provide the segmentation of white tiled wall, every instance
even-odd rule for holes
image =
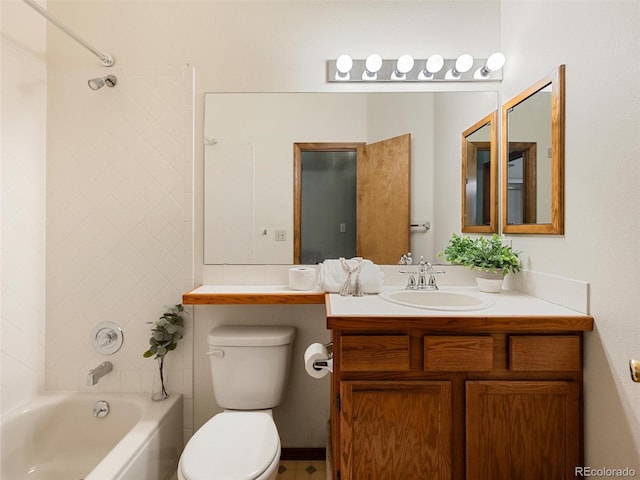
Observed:
[[[44,26],[27,17],[23,17],[20,2],[2,1],[0,5],[0,16],[2,27],[0,46],[1,96],[1,164],[0,168],[1,188],[0,212],[1,222],[0,257],[1,353],[0,366],[1,410],[5,411],[27,401],[35,395],[43,382],[45,313],[45,152],[46,66],[43,58],[44,46]]]
[[[92,91],[87,86],[87,79],[107,74],[104,68],[49,68],[49,94],[51,99],[48,110],[47,208],[47,300],[46,389],[57,390],[151,392],[157,362],[141,357],[148,346],[150,323],[156,321],[167,306],[181,302],[181,294],[193,285],[191,197],[193,164],[193,69],[188,67],[155,67],[135,68],[115,66],[107,72],[118,77],[117,87]],[[184,393],[188,411],[192,398],[192,322],[188,317],[185,339],[165,359],[169,390]],[[93,352],[88,338],[94,326],[103,321],[116,322],[124,331],[124,345],[120,351],[109,357]],[[105,360],[113,362],[114,370],[92,387],[86,385],[87,371]]]
[[[526,294],[534,296],[555,304],[586,314],[590,314],[589,298],[590,288],[587,282],[581,281],[544,273],[527,270],[524,270],[512,277],[512,288]]]

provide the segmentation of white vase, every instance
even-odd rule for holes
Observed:
[[[476,274],[476,282],[479,290],[483,292],[490,293],[500,293],[502,287],[504,276],[502,270],[498,270],[497,273],[489,272],[478,270]]]

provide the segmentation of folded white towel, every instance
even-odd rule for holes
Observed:
[[[323,291],[330,293],[340,293],[344,295],[355,294],[374,294],[379,293],[382,289],[384,281],[384,273],[379,266],[369,260],[355,257],[346,261],[344,258],[338,259],[329,259],[324,261],[321,265],[318,281],[318,284]]]

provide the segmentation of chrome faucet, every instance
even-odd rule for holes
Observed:
[[[112,371],[113,367],[112,362],[106,361],[100,364],[95,368],[90,370],[88,374],[87,381],[87,385],[90,386],[96,385],[101,377]]]
[[[418,271],[401,271],[398,273],[408,274],[408,280],[405,289],[410,290],[437,290],[439,289],[437,284],[435,275],[445,273],[445,272],[435,270],[430,262],[424,260],[424,256],[421,256],[418,266]],[[419,275],[416,281],[415,275]]]
[[[444,272],[435,271],[431,263],[424,260],[424,257],[421,257],[419,264],[418,278],[417,285],[417,289],[422,289],[437,290],[439,289],[437,284],[435,275]]]

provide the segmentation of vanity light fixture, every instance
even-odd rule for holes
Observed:
[[[504,66],[505,62],[505,57],[503,53],[499,52],[495,52],[489,56],[484,66],[476,70],[474,74],[474,78],[487,78],[494,72],[500,70]]]
[[[372,54],[367,57],[364,63],[364,70],[362,74],[362,80],[368,80],[366,81],[374,80],[378,80],[377,73],[381,68],[383,64],[383,60],[381,56],[377,54]]]
[[[342,54],[337,58],[336,63],[336,70],[335,80],[339,81],[350,80],[350,72],[353,66],[353,61],[351,57],[346,54]]]
[[[402,54],[398,59],[396,63],[396,69],[392,72],[391,77],[392,80],[405,80],[407,73],[413,69],[415,62],[412,56],[408,54]]]
[[[433,82],[452,81],[457,82],[502,81],[502,67],[505,61],[504,55],[500,53],[494,53],[488,58],[479,58],[475,59],[469,54],[464,54],[455,59],[445,59],[442,55],[434,54],[422,59],[405,54],[395,59],[384,59],[378,54],[373,53],[364,59],[355,59],[347,54],[342,54],[335,59],[327,61],[327,82]]]

